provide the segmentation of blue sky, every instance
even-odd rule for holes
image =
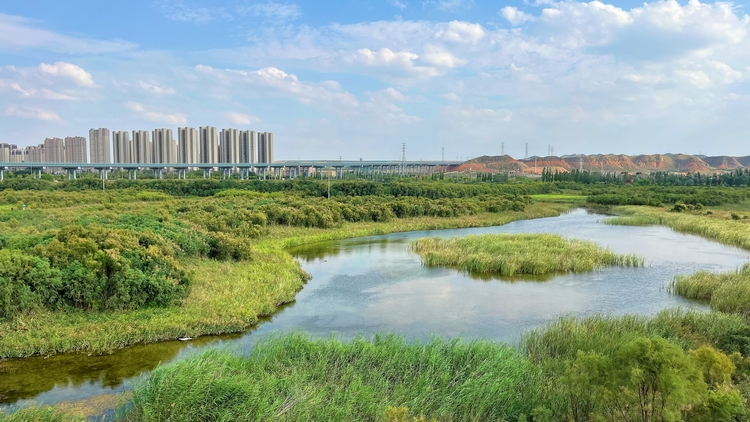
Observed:
[[[40,143],[45,137],[85,135],[91,126],[125,130],[207,125],[275,132],[277,159],[310,158],[397,159],[402,141],[407,143],[408,159],[437,159],[444,146],[447,158],[500,154],[504,142],[506,153],[522,158],[526,142],[532,155],[545,155],[550,144],[557,154],[594,153],[702,153],[712,155],[750,155],[750,20],[744,3],[659,0],[651,2],[587,2],[542,0],[506,2],[471,0],[382,0],[313,2],[168,0],[101,1],[3,0],[0,13],[0,141],[28,145]]]

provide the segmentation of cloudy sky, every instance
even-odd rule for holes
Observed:
[[[505,1],[465,0],[343,0],[282,2],[242,0],[3,0],[0,6],[0,141],[31,146],[53,136],[86,135],[92,126],[123,130],[205,125],[275,132],[276,159],[398,159],[402,142],[407,142],[407,159],[438,159],[444,146],[447,159],[499,153],[504,142],[505,152],[521,158],[528,142],[530,155],[545,155],[550,144],[558,155],[580,153],[689,153],[750,155],[750,3],[659,0],[645,3],[619,0],[611,3],[543,0]]]

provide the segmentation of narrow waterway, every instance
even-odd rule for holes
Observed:
[[[748,260],[747,252],[694,236],[681,234],[663,227],[626,227],[601,224],[602,216],[578,210],[559,217],[515,222],[497,227],[411,232],[320,243],[297,248],[292,251],[313,278],[298,295],[295,303],[286,306],[249,332],[229,336],[201,338],[189,343],[171,342],[131,347],[103,356],[67,355],[0,362],[0,403],[11,406],[68,402],[89,409],[89,414],[102,414],[95,404],[108,401],[96,399],[126,390],[131,381],[145,374],[159,363],[177,359],[202,348],[219,346],[247,352],[259,340],[275,332],[302,331],[317,337],[337,336],[345,339],[387,331],[399,333],[411,339],[426,338],[435,335],[515,342],[522,332],[563,315],[621,314],[630,313],[649,315],[670,307],[707,307],[669,294],[664,287],[675,275],[700,270],[727,270],[737,268]],[[645,268],[609,268],[584,274],[562,274],[544,278],[483,278],[451,269],[423,267],[418,256],[408,252],[408,241],[427,236],[453,237],[481,233],[556,233],[567,237],[591,240],[621,253],[635,253],[647,258]]]

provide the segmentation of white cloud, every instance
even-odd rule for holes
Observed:
[[[431,0],[424,3],[431,3],[436,5],[439,10],[448,11],[455,10],[455,9],[468,7],[474,4],[473,0]]]
[[[359,102],[352,94],[342,89],[337,81],[323,81],[319,83],[304,82],[299,80],[296,75],[289,74],[282,70],[274,67],[263,68],[256,71],[236,70],[220,70],[204,65],[199,65],[194,68],[198,74],[210,77],[213,81],[230,86],[236,91],[242,87],[240,84],[262,89],[270,95],[280,95],[292,98],[301,103],[306,104],[324,105],[339,110],[349,110],[358,106]]]
[[[299,5],[287,3],[267,2],[265,3],[246,3],[237,8],[238,13],[243,16],[259,16],[281,20],[283,21],[296,19],[303,15]]]
[[[510,121],[513,114],[510,110],[485,108],[475,108],[474,106],[460,110],[460,115],[469,119],[477,119],[495,121]]]
[[[452,68],[460,66],[466,63],[466,61],[458,58],[449,52],[440,47],[434,46],[427,46],[424,53],[421,57],[423,62],[436,67],[448,68]]]
[[[80,99],[74,96],[59,92],[57,92],[47,88],[36,89],[32,88],[23,88],[17,83],[12,83],[7,86],[13,90],[19,92],[24,98],[33,98],[53,100],[62,100],[75,101]],[[0,80],[0,90],[3,90],[3,84]]]
[[[5,113],[6,116],[12,116],[16,117],[46,121],[59,121],[62,119],[54,112],[39,108],[10,104],[6,106]]]
[[[237,112],[229,112],[224,114],[225,118],[234,124],[239,125],[250,125],[260,123],[262,120],[255,116],[241,113]]]
[[[149,83],[142,81],[138,81],[138,85],[145,91],[156,94],[165,95],[172,95],[176,93],[175,89],[170,87],[166,87],[157,83]]]
[[[369,93],[370,100],[362,104],[362,111],[367,118],[389,122],[407,124],[416,123],[422,120],[418,117],[407,114],[403,109],[395,104],[398,102],[403,102],[407,101],[407,97],[399,91],[391,87],[381,91]]]
[[[501,15],[509,21],[513,25],[518,25],[527,21],[533,18],[531,15],[519,10],[518,8],[511,6],[506,6],[501,9]]]
[[[407,7],[407,5],[399,0],[392,0],[392,5],[402,10],[406,9]]]
[[[456,93],[452,92],[444,94],[443,93],[442,97],[450,101],[455,102],[459,102],[462,100],[461,99]]]
[[[125,107],[133,112],[138,117],[145,120],[167,124],[176,125],[188,123],[185,115],[181,113],[166,113],[154,111],[149,107],[136,102],[129,101],[129,102],[124,103]]]
[[[258,3],[246,1],[236,5],[230,9],[222,7],[200,7],[188,5],[182,0],[161,0],[154,3],[159,8],[165,18],[176,21],[192,23],[200,25],[219,20],[226,21],[232,21],[239,17],[258,17],[274,21],[287,21],[299,18],[302,14],[300,7],[296,4],[271,2]]]
[[[486,30],[479,24],[473,24],[468,22],[456,21],[452,21],[448,23],[446,28],[438,30],[434,37],[456,43],[468,43],[475,44],[486,36]]]
[[[12,51],[24,49],[41,49],[66,54],[98,54],[122,52],[135,49],[137,45],[133,43],[118,40],[106,41],[78,38],[38,28],[35,21],[21,17],[0,13],[0,51]]]
[[[82,86],[90,87],[94,85],[93,79],[90,73],[78,66],[70,63],[62,62],[57,62],[51,65],[45,63],[39,64],[39,71],[44,74],[63,77],[67,78]]]

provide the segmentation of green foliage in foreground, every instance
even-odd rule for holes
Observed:
[[[637,421],[736,422],[749,420],[746,406],[750,384],[750,361],[736,349],[749,350],[748,322],[739,316],[716,313],[665,311],[653,318],[633,316],[614,317],[564,318],[524,335],[518,352],[502,344],[483,341],[468,342],[435,338],[425,343],[411,343],[392,335],[343,343],[335,339],[311,340],[301,333],[271,337],[244,358],[225,351],[213,350],[158,368],[134,387],[133,406],[125,418],[131,421],[186,420],[265,420],[480,421]]]
[[[749,350],[748,322],[743,318],[733,315],[668,310],[650,318],[638,316],[598,316],[580,319],[565,317],[525,334],[522,340],[522,349],[533,364],[538,366],[544,375],[538,389],[544,392],[544,404],[557,416],[551,420],[590,421],[746,421],[748,416],[746,408],[749,372],[747,354],[740,354],[738,349]]]
[[[473,235],[457,238],[427,238],[419,239],[411,243],[410,248],[420,255],[424,264],[430,266],[446,266],[477,273],[495,273],[506,276],[521,274],[543,274],[559,272],[584,272],[607,266],[643,266],[644,260],[636,255],[619,255],[608,249],[603,248],[591,242],[579,240],[569,240],[557,235],[543,234],[488,234],[486,235]]]
[[[687,298],[710,301],[711,308],[718,311],[746,315],[750,315],[750,265],[746,265],[734,272],[716,273],[702,271],[689,275],[682,275],[674,278],[670,285],[670,290],[674,293]]]
[[[424,344],[413,344],[392,335],[377,338],[372,342],[362,339],[342,343],[334,339],[313,341],[300,334],[274,337],[255,347],[249,356],[243,358],[227,352],[212,351],[154,370],[149,379],[137,385],[133,394],[133,407],[126,420],[143,421],[182,420],[285,420],[312,421],[379,420],[390,406],[407,406],[413,414],[453,421],[500,421],[530,412],[536,400],[532,386],[537,383],[535,374],[524,358],[506,346],[484,341],[448,341],[436,338]]]
[[[81,421],[81,418],[75,418],[53,409],[49,407],[32,407],[19,410],[9,414],[0,411],[0,422],[72,422]]]

